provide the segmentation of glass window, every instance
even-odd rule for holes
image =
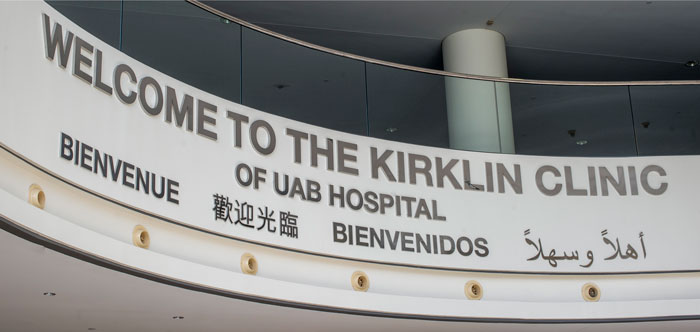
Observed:
[[[121,14],[121,1],[97,1],[93,2],[83,1],[48,1],[49,4],[69,19],[93,35],[112,46],[119,49]]]
[[[367,63],[367,83],[369,126],[369,136],[414,144],[441,147],[448,147],[448,132],[445,99],[445,78],[439,75],[433,75]]]
[[[156,2],[124,1],[122,50],[126,53],[138,60],[179,80],[223,98],[240,103],[240,26],[220,18],[186,2]]]
[[[510,90],[516,154],[525,154],[563,156],[635,156],[636,152],[628,90],[626,86],[593,87],[583,86],[563,86],[520,84],[510,84]]]
[[[364,63],[354,60],[311,49],[269,36],[243,27],[242,46],[242,80],[243,84],[242,99],[243,104],[259,110],[319,126],[351,133],[365,135],[367,131]]]
[[[640,155],[677,155],[700,154],[700,86],[631,86],[630,93],[634,115],[634,123]]]

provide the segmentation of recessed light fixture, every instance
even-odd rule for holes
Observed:
[[[182,316],[173,316],[172,319],[177,320],[181,320],[185,318]]]
[[[231,21],[225,18],[220,18],[220,22],[226,24],[230,24],[231,22]]]
[[[698,61],[694,60],[690,60],[685,63],[685,66],[690,68],[695,67],[698,65]]]
[[[587,144],[588,142],[587,140],[583,139],[581,140],[577,140],[576,143],[577,145],[582,146]]]
[[[43,295],[46,296],[51,296],[51,297],[56,295],[56,293],[52,292],[44,292]]]
[[[393,133],[398,131],[398,128],[394,127],[389,127],[384,130],[388,133]]]

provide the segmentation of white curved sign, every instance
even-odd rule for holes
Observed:
[[[560,273],[585,273],[700,270],[700,226],[695,193],[700,184],[698,156],[635,158],[562,158],[476,153],[411,145],[342,133],[271,115],[222,99],[178,81],[136,61],[87,33],[44,3],[4,4],[1,14],[0,92],[3,102],[0,141],[2,145],[67,180],[124,204],[190,226],[231,237],[306,252],[361,260],[452,269]]]

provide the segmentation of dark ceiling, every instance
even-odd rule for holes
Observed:
[[[441,40],[455,31],[472,28],[489,28],[501,33],[506,37],[509,77],[563,80],[671,80],[700,79],[700,67],[691,68],[684,66],[687,61],[700,59],[700,45],[697,41],[700,34],[700,2],[643,1],[629,2],[533,2],[529,1],[451,2],[424,1],[420,2],[390,1],[206,1],[209,5],[237,17],[272,30],[312,43],[360,55],[411,65],[442,70]],[[494,20],[494,25],[486,26],[487,20]]]

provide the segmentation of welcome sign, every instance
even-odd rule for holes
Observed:
[[[0,14],[3,44],[0,62],[0,83],[4,104],[0,126],[1,146],[82,187],[172,222],[233,238],[291,250],[349,259],[445,269],[539,273],[597,273],[700,270],[698,204],[693,203],[700,184],[698,156],[617,158],[562,158],[492,154],[425,147],[342,133],[271,115],[225,100],[178,81],[136,61],[85,32],[44,3],[14,4],[14,9]]]

